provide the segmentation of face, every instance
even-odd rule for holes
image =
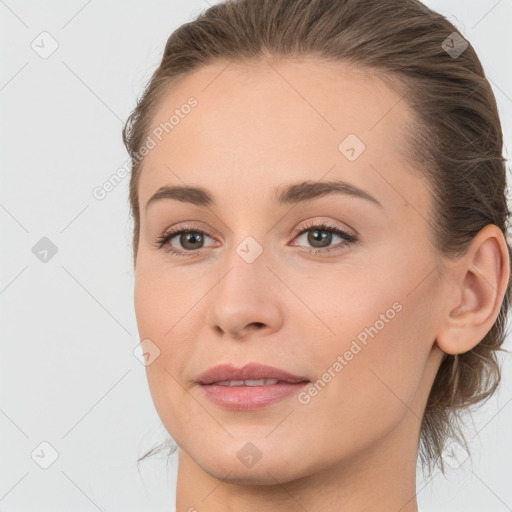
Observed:
[[[272,474],[284,481],[299,478],[363,454],[399,433],[417,439],[423,407],[443,353],[436,346],[437,254],[429,239],[431,199],[425,182],[404,158],[407,130],[414,120],[404,100],[376,77],[339,64],[306,60],[238,66],[215,63],[191,74],[172,88],[154,117],[151,132],[155,143],[146,157],[139,183],[140,235],[135,275],[135,307],[140,339],[151,345],[151,361],[146,367],[149,386],[159,417],[174,440],[200,469],[222,480],[229,472],[231,481],[273,483]],[[235,408],[213,401],[198,376],[215,365],[226,364],[239,368],[251,363],[270,365],[310,382],[288,386],[290,393],[275,402],[268,402],[242,409],[235,396],[241,389],[219,390]],[[160,187],[199,187],[210,196],[209,202],[197,193],[162,194],[147,204]],[[161,129],[177,109],[173,128]],[[247,393],[264,397],[273,392],[261,390]],[[243,463],[244,455],[252,455],[256,463]],[[184,107],[190,97],[195,97],[194,107]]]

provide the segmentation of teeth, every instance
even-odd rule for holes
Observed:
[[[252,386],[273,385],[279,382],[277,379],[260,379],[258,380],[234,380],[222,381],[211,383],[217,385],[230,386]]]

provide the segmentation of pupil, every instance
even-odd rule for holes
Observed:
[[[199,233],[194,232],[190,232],[188,233],[183,233],[180,238],[180,243],[181,243],[183,247],[187,248],[187,244],[191,242],[192,245],[191,249],[195,249],[198,248],[193,246],[193,245],[198,239],[200,243],[201,241],[201,234]]]
[[[327,242],[320,246],[322,247],[330,245],[332,234],[325,231],[319,230],[315,230],[310,232],[311,233],[308,237],[308,242],[309,242],[313,245],[319,241],[322,242]],[[321,240],[318,240],[318,234],[320,233],[319,239]]]

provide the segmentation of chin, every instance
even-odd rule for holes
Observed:
[[[299,446],[287,446],[283,439],[265,439],[266,432],[262,437],[248,436],[223,437],[222,441],[210,438],[207,445],[201,447],[201,441],[189,439],[186,444],[192,447],[192,451],[188,451],[184,445],[183,449],[206,473],[219,480],[236,484],[244,484],[273,485],[305,476],[308,472],[303,447]],[[255,441],[247,441],[248,438]]]
[[[252,467],[246,467],[235,457],[231,456],[221,456],[221,459],[214,455],[213,460],[208,460],[201,463],[203,470],[216,479],[229,483],[240,485],[273,485],[290,481],[303,476],[299,472],[299,468],[289,459],[287,460],[279,454],[274,453],[272,459],[265,460],[261,459]]]

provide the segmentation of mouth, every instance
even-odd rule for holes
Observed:
[[[214,382],[209,384],[203,384],[205,385],[209,385],[228,386],[232,387],[243,386],[253,387],[258,386],[266,386],[280,384],[294,384],[294,382],[285,381],[281,380],[273,379],[255,379],[249,380],[230,380]]]
[[[223,364],[212,367],[198,377],[197,382],[203,385],[217,384],[222,385],[238,386],[245,385],[250,386],[273,385],[282,382],[294,384],[302,382],[309,381],[306,377],[295,375],[276,367],[255,363],[249,363],[241,368],[237,368],[229,364]]]
[[[252,363],[240,368],[236,368],[230,365],[221,365],[211,368],[200,376],[197,382],[203,390],[207,398],[216,405],[228,410],[249,411],[268,406],[296,394],[306,385],[311,382],[307,378],[295,375],[277,368],[256,363]]]

